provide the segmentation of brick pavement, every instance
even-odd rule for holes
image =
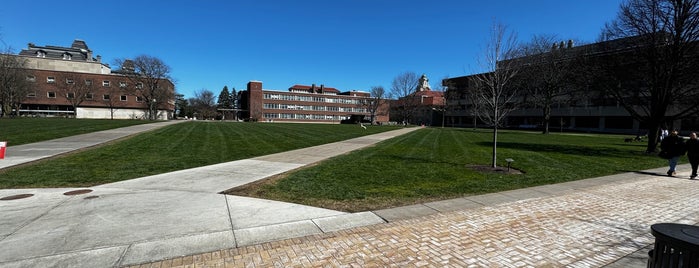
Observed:
[[[650,225],[660,222],[675,222],[693,224],[699,222],[699,181],[639,174],[636,179],[598,185],[581,190],[553,196],[536,198],[421,217],[300,238],[273,242],[239,248],[227,249],[140,265],[140,267],[435,267],[603,267],[654,242],[649,230]]]

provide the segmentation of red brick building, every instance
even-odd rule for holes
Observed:
[[[146,103],[139,92],[144,85],[140,83],[134,83],[126,75],[116,72],[112,72],[108,64],[101,63],[101,56],[92,57],[92,52],[82,40],[75,40],[70,47],[46,46],[38,46],[30,44],[16,56],[26,60],[26,67],[28,71],[27,80],[30,84],[30,90],[21,103],[20,116],[65,116],[81,118],[128,119],[145,118],[150,105],[157,105],[158,114],[157,118],[163,120],[173,118],[175,85],[169,80],[160,81],[160,85],[172,93],[173,99],[156,100],[152,103]]]
[[[343,120],[348,120],[352,118],[362,118],[369,119],[370,113],[366,103],[372,100],[370,93],[361,91],[350,91],[342,92],[336,88],[312,85],[295,85],[289,88],[288,91],[270,90],[263,89],[261,81],[250,81],[247,85],[247,90],[240,92],[240,103],[244,118],[255,121],[276,122],[305,122],[328,123],[339,123]],[[388,104],[383,104],[377,109],[375,122],[388,122]]]

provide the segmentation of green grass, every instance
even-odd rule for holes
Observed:
[[[65,187],[90,186],[179,170],[264,155],[348,139],[355,137],[396,129],[396,127],[369,127],[365,130],[355,125],[303,124],[277,124],[191,121],[165,127],[97,148],[44,161],[28,166],[7,169],[0,172],[0,188],[49,187]]]
[[[0,120],[0,141],[7,141],[9,146],[25,144],[81,134],[147,123],[152,123],[151,121],[137,120],[105,120],[83,119],[47,118],[14,118],[12,119],[4,118]]]
[[[514,159],[513,167],[524,172],[523,174],[507,174],[503,172],[477,172],[471,165],[489,165],[491,161],[492,145],[492,132],[485,130],[445,129],[430,128],[419,130],[381,143],[375,146],[328,160],[319,165],[297,171],[252,187],[244,187],[230,191],[235,193],[348,211],[362,211],[435,200],[521,188],[659,167],[666,165],[666,161],[655,156],[644,154],[645,143],[625,143],[622,136],[610,135],[541,134],[517,131],[500,131],[498,142],[498,166],[506,166],[505,157]]]

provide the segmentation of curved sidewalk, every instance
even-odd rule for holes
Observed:
[[[692,205],[699,193],[699,181],[686,180],[687,171],[674,178],[663,176],[664,168],[497,193],[467,197],[383,210],[358,213],[348,213],[281,202],[216,194],[223,190],[287,171],[384,140],[416,129],[401,129],[340,142],[276,154],[91,187],[92,192],[80,195],[63,195],[75,189],[34,189],[0,190],[0,198],[21,193],[35,194],[29,198],[0,202],[0,267],[117,267],[153,262],[144,266],[166,267],[219,266],[247,267],[290,266],[368,266],[416,267],[428,265],[442,267],[603,267],[644,267],[648,245],[654,242],[648,227],[656,222],[677,222],[691,224],[699,223],[699,206]],[[684,164],[679,170],[689,170]]]

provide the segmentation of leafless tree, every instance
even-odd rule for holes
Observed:
[[[396,99],[395,103],[396,105],[395,109],[399,114],[402,121],[408,122],[411,118],[420,101],[418,97],[413,94],[418,84],[419,78],[417,74],[413,72],[406,72],[395,77],[392,82],[391,92],[389,93],[391,97]]]
[[[516,63],[524,66],[515,80],[516,85],[526,91],[526,97],[523,101],[542,109],[543,123],[543,134],[549,134],[549,128],[553,104],[567,102],[581,83],[578,78],[581,78],[578,61],[579,57],[573,47],[574,42],[570,40],[559,44],[557,38],[552,35],[535,35],[529,43],[521,46],[520,57]]]
[[[213,118],[217,115],[216,108],[216,97],[213,92],[207,89],[202,89],[195,92],[195,97],[190,100],[190,104],[194,109],[201,119],[209,119]]]
[[[4,52],[0,54],[0,118],[6,115],[10,115],[13,109],[17,112],[15,115],[19,115],[20,105],[33,86],[27,79],[29,74],[25,68],[26,64],[26,59],[12,55],[11,51],[9,48]]]
[[[386,92],[383,86],[372,86],[370,94],[372,95],[368,98],[361,99],[360,103],[360,107],[365,109],[369,112],[370,116],[370,120],[373,125],[375,121],[377,116],[381,106],[385,105],[386,101]]]
[[[108,106],[110,114],[110,119],[114,120],[114,114],[117,110],[118,104],[120,101],[120,89],[116,87],[108,87],[103,93],[105,94],[98,96],[94,96],[94,98],[99,98]],[[138,118],[134,118],[132,119],[136,119]]]
[[[91,95],[95,91],[95,87],[93,85],[93,81],[87,78],[86,76],[79,73],[64,73],[57,76],[56,81],[58,94],[64,97],[71,105],[75,114],[74,115],[77,119],[77,107]]]
[[[606,88],[625,109],[635,118],[649,126],[647,152],[655,152],[660,128],[663,124],[695,114],[699,111],[699,91],[697,87],[698,78],[695,71],[699,68],[697,60],[697,47],[699,39],[699,0],[628,0],[621,4],[617,18],[606,25],[602,35],[603,40],[617,39],[629,41],[624,47],[634,47],[629,53],[608,57],[605,62],[607,76]],[[636,72],[628,72],[633,68]],[[620,66],[619,62],[625,63]]]
[[[503,120],[510,112],[516,108],[515,96],[517,98],[518,89],[509,84],[518,72],[517,64],[512,59],[516,56],[517,48],[517,43],[515,34],[507,30],[507,27],[501,24],[494,23],[491,31],[491,35],[483,55],[479,60],[481,67],[485,72],[472,76],[472,80],[477,93],[477,97],[482,105],[482,111],[479,115],[481,120],[490,125],[493,129],[492,162],[493,169],[497,166],[497,140],[498,128]]]
[[[160,106],[165,105],[168,100],[174,100],[174,96],[175,92],[170,83],[172,80],[170,67],[159,58],[146,55],[140,55],[132,60],[122,59],[115,61],[122,68],[117,72],[127,76],[131,83],[128,88],[131,90],[131,94],[142,97],[144,102],[148,105],[148,118],[155,121],[158,117],[157,111]]]

